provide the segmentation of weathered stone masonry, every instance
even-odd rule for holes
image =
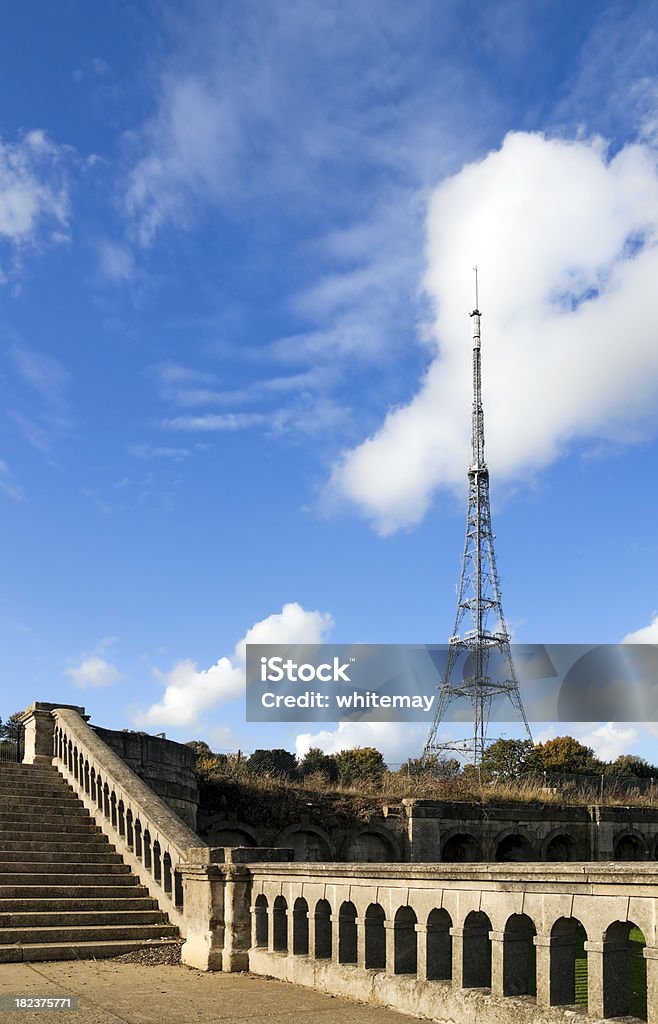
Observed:
[[[206,848],[162,800],[91,730],[77,710],[39,707],[26,714],[26,762],[54,764],[93,815],[95,820],[184,936],[183,963],[204,970],[248,970],[441,1020],[472,1024],[545,1024],[565,1020],[565,1009],[573,1015],[578,970],[581,985],[586,970],[587,1013],[592,1020],[626,1016],[632,1008],[651,1024],[658,1024],[658,871],[652,863],[440,863],[390,864],[294,863],[292,850]]]

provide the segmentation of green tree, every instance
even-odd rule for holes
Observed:
[[[417,758],[408,758],[400,768],[398,774],[406,777],[419,778],[425,777],[442,780],[449,780],[455,778],[461,772],[461,766],[457,758],[440,758],[435,753]]]
[[[380,751],[372,747],[358,747],[342,751],[334,755],[337,766],[341,783],[348,785],[352,785],[360,783],[380,783],[384,774],[387,770],[383,757]]]
[[[296,779],[298,772],[298,768],[295,755],[281,748],[271,749],[256,749],[247,760],[246,767],[249,774],[290,779]]]
[[[328,782],[338,782],[339,772],[335,757],[327,754],[319,748],[310,748],[299,764],[299,773],[303,779],[311,775],[323,775]]]
[[[558,774],[580,774],[589,775],[603,773],[603,764],[595,757],[593,749],[570,736],[561,736],[536,745],[535,752],[538,769]]]
[[[530,740],[508,739],[501,738],[486,748],[482,758],[481,767],[481,776],[483,781],[492,782],[505,782],[513,780],[535,769],[537,760],[534,743]]]
[[[637,755],[627,754],[622,754],[614,761],[605,765],[605,776],[616,777],[658,778],[658,767],[649,763],[647,760]]]

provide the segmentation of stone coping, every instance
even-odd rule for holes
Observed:
[[[78,746],[97,762],[105,779],[120,788],[133,805],[141,809],[145,818],[153,824],[184,861],[190,848],[206,847],[206,843],[182,821],[168,805],[119,758],[103,740],[87,725],[78,712],[69,708],[55,707],[52,711],[55,721],[65,728],[70,738],[78,741]]]

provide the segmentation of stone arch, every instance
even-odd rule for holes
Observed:
[[[364,917],[365,941],[365,968],[370,969],[386,969],[386,943],[385,912],[379,904],[369,904]]]
[[[579,859],[579,844],[574,836],[563,829],[555,829],[544,838],[541,849],[541,860],[549,862],[562,862],[575,861]]]
[[[407,905],[398,908],[394,920],[394,974],[417,974],[417,937],[416,930],[417,918],[413,909]]]
[[[631,828],[627,828],[615,835],[613,848],[614,850],[613,859],[617,861],[641,861],[649,859],[646,838],[642,833],[635,829]]]
[[[287,952],[288,946],[288,926],[288,906],[285,897],[280,895],[275,898],[273,906],[273,948],[275,952]]]
[[[263,894],[259,894],[256,898],[254,905],[254,913],[255,921],[254,938],[255,946],[261,948],[268,948],[269,931],[268,912],[269,907],[267,897]]]
[[[304,862],[317,862],[335,860],[335,847],[327,833],[317,826],[308,824],[299,824],[288,827],[277,836],[273,843],[274,848],[292,849],[294,853],[294,860]]]
[[[482,847],[480,841],[470,833],[456,829],[447,832],[442,843],[441,854],[441,860],[450,863],[478,862],[482,860]]]
[[[490,934],[492,927],[489,917],[483,911],[471,911],[465,919],[463,929],[463,955],[462,988],[491,988],[491,941]]]
[[[503,935],[503,995],[527,995],[536,996],[536,961],[534,939],[537,933],[536,928],[532,920],[526,914],[513,914],[507,920]]]
[[[351,832],[344,842],[341,849],[341,859],[350,862],[363,862],[367,863],[386,862],[399,862],[401,858],[400,848],[396,838],[386,827],[369,824],[361,827]]]
[[[329,902],[325,899],[321,899],[317,901],[314,914],[315,920],[315,957],[318,959],[330,959],[332,955],[332,939],[331,908]]]
[[[357,960],[357,926],[356,921],[357,913],[356,908],[351,901],[346,901],[341,904],[339,915],[339,963],[356,964]]]
[[[224,847],[256,847],[260,845],[258,835],[252,827],[237,820],[229,820],[221,818],[215,818],[209,820],[204,826],[200,833],[201,837],[211,846]]]
[[[587,932],[578,918],[561,917],[553,924],[550,935],[550,962],[549,973],[550,1005],[572,1005],[577,1003],[587,1007],[588,969],[585,945],[587,939]]]
[[[647,1021],[647,964],[643,954],[646,943],[644,933],[631,921],[617,921],[609,925],[603,937],[603,1017],[632,1016]]]
[[[427,973],[427,980],[450,980],[452,976],[452,938],[451,934],[452,920],[447,910],[434,908],[430,913],[427,922],[426,951]]]
[[[309,925],[308,902],[302,897],[298,897],[295,901],[293,907],[293,954],[307,956],[309,952]]]
[[[519,828],[510,828],[504,830],[496,835],[491,844],[493,855],[491,859],[497,862],[527,862],[536,860],[535,852],[531,838]]]

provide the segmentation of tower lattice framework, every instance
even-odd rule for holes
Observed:
[[[510,646],[510,636],[503,613],[500,583],[496,567],[489,497],[489,475],[484,452],[484,420],[481,387],[481,343],[476,271],[476,304],[472,313],[473,373],[472,459],[468,472],[468,496],[466,533],[454,630],[449,642],[447,661],[439,692],[436,712],[425,746],[424,755],[454,752],[471,757],[475,765],[480,766],[486,746],[489,717],[493,700],[502,694],[508,698],[517,717],[524,725],[528,740],[532,737],[521,698]],[[436,736],[450,704],[463,697],[469,702],[473,710],[473,735],[467,740],[439,742]],[[462,678],[457,679],[456,668],[464,663],[468,666]]]

